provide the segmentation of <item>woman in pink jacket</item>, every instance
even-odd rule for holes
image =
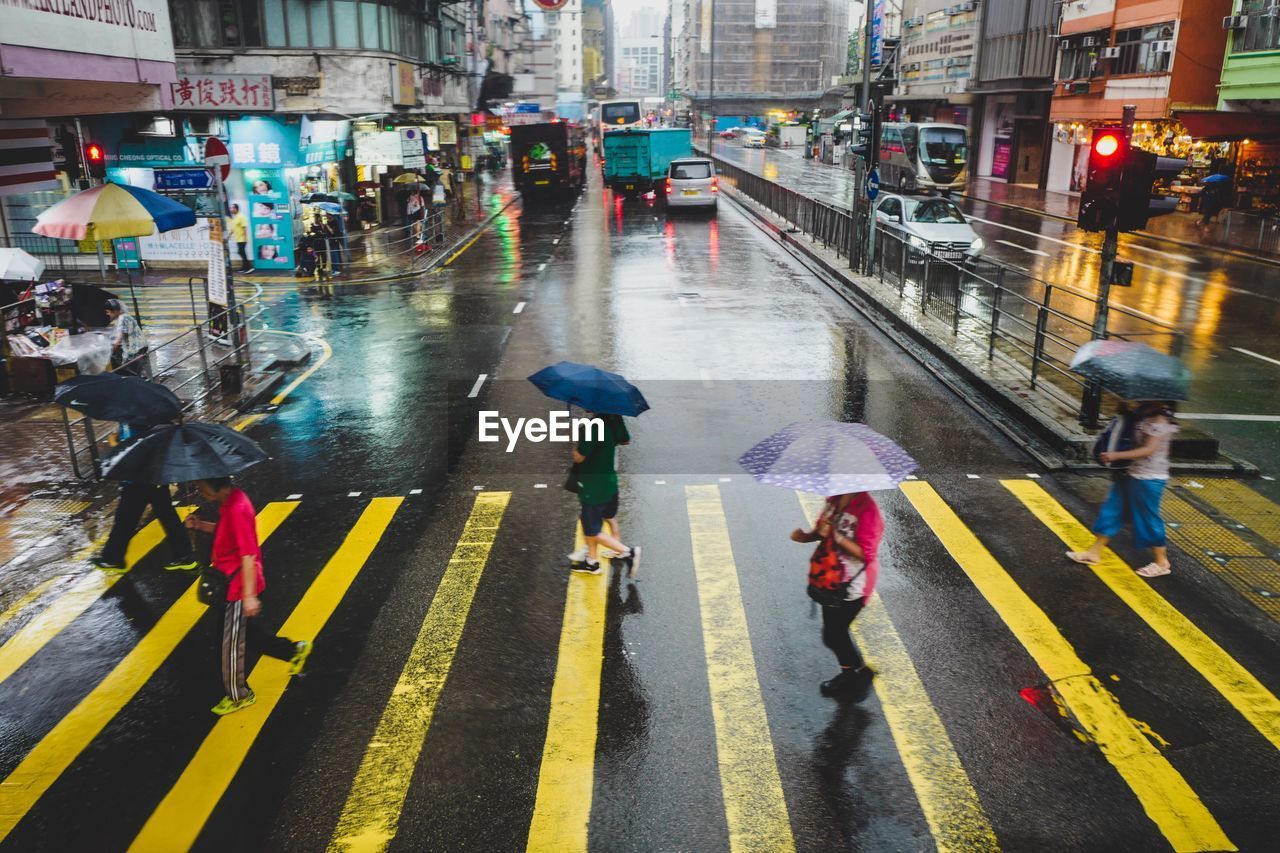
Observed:
[[[833,587],[815,592],[814,577],[811,568],[810,595],[822,605],[823,624],[822,641],[836,656],[841,669],[839,674],[821,684],[821,692],[827,696],[839,695],[861,684],[868,684],[874,673],[864,662],[850,635],[850,625],[873,593],[879,570],[877,554],[884,528],[883,520],[877,505],[867,492],[829,496],[812,530],[795,529],[790,536],[794,542],[822,542],[814,556],[815,565],[823,552],[834,553],[834,565],[839,571]]]

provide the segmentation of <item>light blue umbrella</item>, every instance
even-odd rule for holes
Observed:
[[[739,458],[739,464],[759,482],[825,496],[895,488],[917,468],[917,463],[898,444],[864,424],[821,420],[796,422],[758,443]]]

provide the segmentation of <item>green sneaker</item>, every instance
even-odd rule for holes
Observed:
[[[233,700],[229,697],[225,696],[211,709],[214,714],[220,716],[224,716],[251,706],[256,702],[256,694],[252,693],[244,699],[237,701]]]
[[[186,558],[179,560],[174,560],[166,563],[163,568],[168,571],[189,571],[199,568],[199,562],[194,558]]]
[[[304,641],[295,642],[295,655],[289,660],[290,665],[289,672],[290,676],[294,676],[301,673],[312,650],[313,646],[312,641]]]

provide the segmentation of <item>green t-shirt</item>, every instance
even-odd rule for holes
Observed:
[[[608,503],[618,494],[618,480],[615,465],[615,449],[618,444],[630,442],[630,435],[621,417],[605,416],[604,421],[604,435],[602,441],[583,441],[578,444],[577,451],[587,459],[578,465],[579,499],[583,505],[599,505]]]

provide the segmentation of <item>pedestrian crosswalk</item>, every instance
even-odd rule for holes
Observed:
[[[714,775],[702,781],[718,790],[724,843],[731,851],[803,849],[796,798],[807,783],[793,776],[788,732],[798,725],[777,695],[814,689],[771,663],[766,620],[779,619],[743,588],[765,555],[742,544],[743,527],[726,495],[754,484],[689,482],[655,489],[685,520],[670,543],[647,540],[643,584],[673,583],[678,572],[696,593],[689,610],[658,611],[683,614],[700,642],[675,651],[705,679],[705,703],[685,710],[711,729]],[[910,537],[986,607],[1003,636],[982,636],[996,654],[1024,653],[1106,773],[1133,798],[1116,805],[1146,827],[1148,847],[1158,838],[1177,851],[1235,850],[1229,804],[1206,781],[1206,768],[1179,755],[1134,711],[1090,653],[1092,639],[1053,619],[1057,605],[1026,581],[1028,569],[1057,563],[1056,554],[1016,553],[954,502],[955,487],[918,480],[903,484],[887,536]],[[430,744],[439,726],[458,727],[446,703],[489,576],[497,572],[542,572],[563,562],[559,552],[516,566],[494,560],[500,546],[522,536],[514,519],[555,510],[554,492],[492,488],[466,494],[467,516],[447,537],[455,544],[427,601],[412,645],[378,700],[358,762],[328,786],[341,792],[321,833],[331,850],[444,847],[449,840],[402,837],[401,814],[431,805],[414,801],[414,778],[420,773],[449,773],[450,767],[432,767]],[[919,657],[920,638],[903,632],[901,598],[878,596],[852,625],[855,639],[878,674],[875,700],[863,706],[887,728],[928,837],[937,850],[993,850],[1002,847],[1001,811],[990,786],[1005,784],[974,769],[1038,746],[1029,730],[1009,730],[1006,742],[977,746],[963,734],[967,718],[941,699],[934,669]],[[614,577],[568,575],[560,613],[544,614],[560,623],[548,697],[524,699],[545,719],[532,789],[493,792],[514,802],[529,851],[567,851],[616,846],[592,833],[600,808],[600,730],[613,697],[604,688],[613,660],[607,643]],[[77,770],[110,726],[141,725],[126,712],[207,614],[192,584],[171,600],[132,645],[20,754],[1,766],[0,844],[22,831],[24,821],[41,809],[75,810],[54,787]],[[196,724],[189,750],[177,756],[159,797],[136,808],[130,850],[189,850],[202,838],[254,749],[270,737],[290,685],[287,663],[263,656],[249,677],[258,703],[224,718]],[[1111,551],[1099,566],[1078,571],[1075,582],[1136,618],[1131,626],[1160,647],[1169,668],[1185,668],[1203,695],[1227,708],[1240,737],[1253,736],[1264,749],[1280,750],[1280,700],[1237,657]],[[405,497],[372,497],[325,504],[324,517],[346,527],[334,550],[312,568],[294,601],[275,599],[271,605],[290,612],[279,633],[295,639],[317,639],[321,651],[311,665],[325,667],[325,630],[366,577],[399,569],[378,556],[381,543],[411,523]],[[107,606],[123,576],[94,572],[56,595],[0,645],[0,683],[18,675],[26,691],[39,688],[25,673],[39,669],[61,633]],[[1044,540],[1079,548],[1088,530],[1039,480],[982,481],[985,499],[998,502],[1012,524],[1031,525]],[[309,498],[264,503],[258,516],[259,537],[266,543],[307,536],[297,511]],[[802,494],[777,506],[777,537],[815,517],[820,501]],[[134,536],[127,562],[146,572],[164,533],[153,523]],[[490,732],[495,750],[502,733]]]

